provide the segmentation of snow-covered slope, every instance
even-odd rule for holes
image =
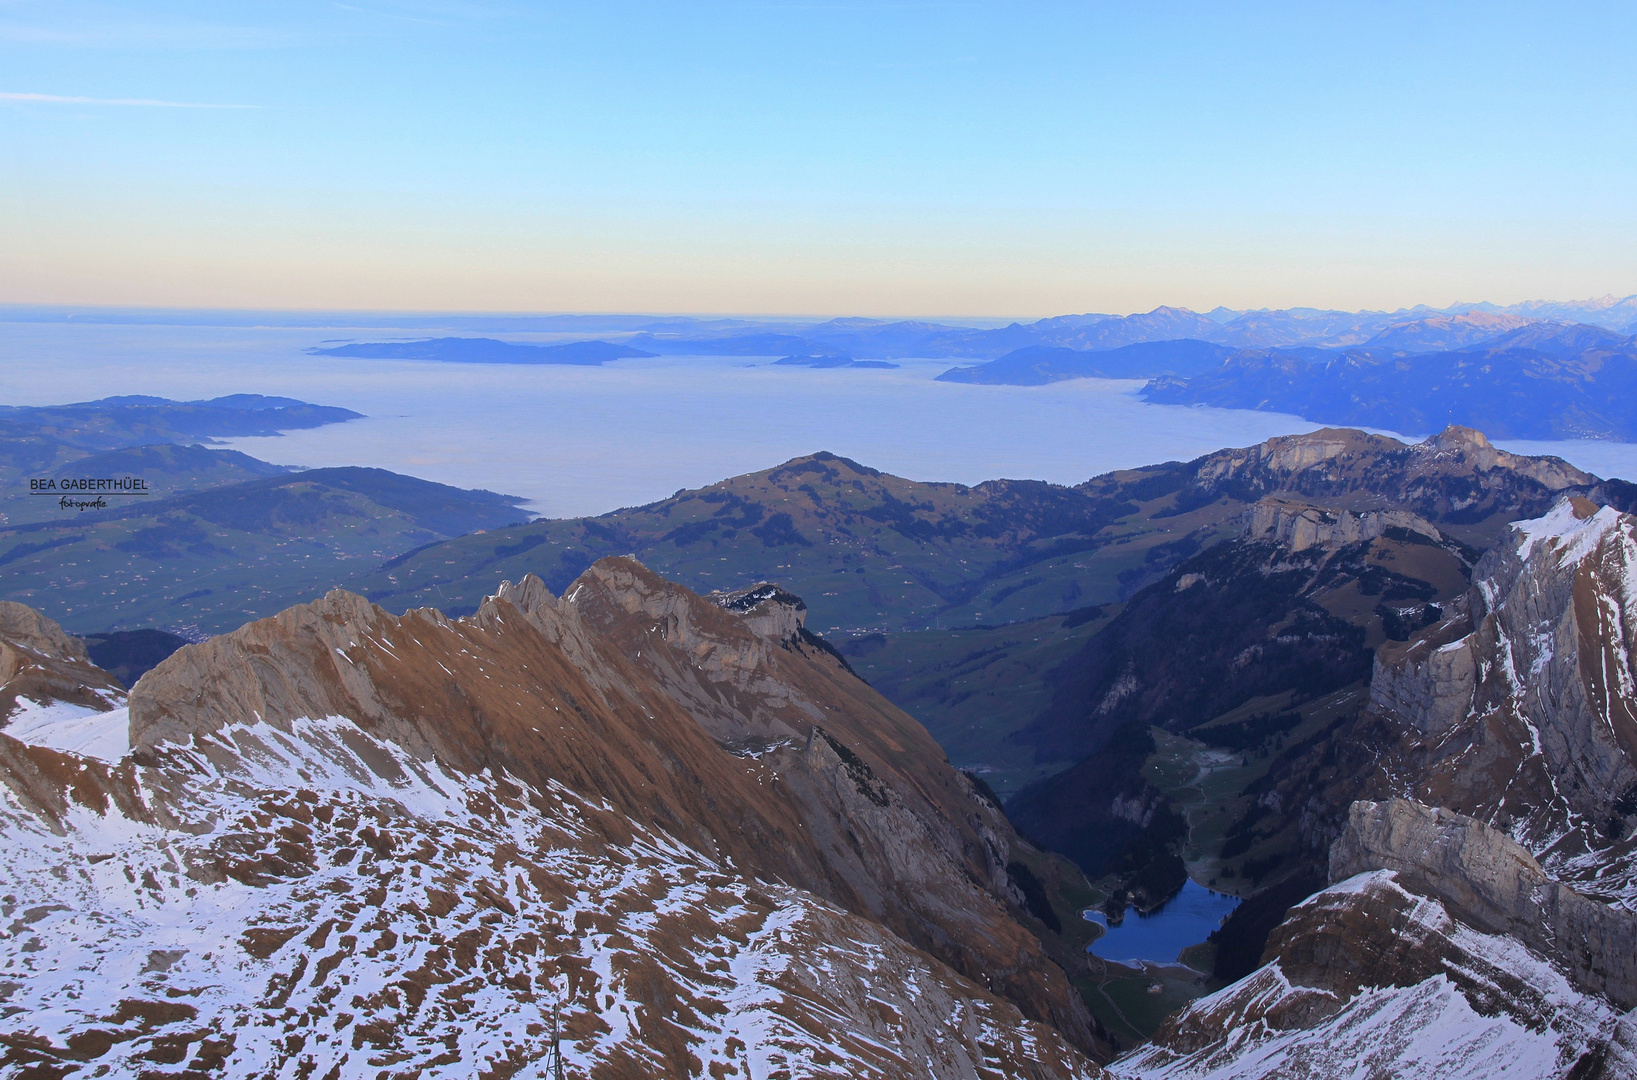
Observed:
[[[43,704],[27,698],[19,698],[4,728],[4,733],[25,744],[52,748],[109,763],[116,762],[130,751],[128,710],[122,705],[123,695],[108,694],[106,701],[110,708],[100,710],[67,702],[51,701]]]
[[[1091,1077],[1101,1074],[1071,1043],[1077,997],[1012,913],[989,859],[1005,858],[1008,830],[940,759],[925,762],[914,727],[802,636],[789,598],[702,600],[622,561],[591,572],[560,602],[533,581],[509,588],[468,621],[422,612],[396,619],[344,593],[178,653],[132,690],[129,753],[119,755],[106,721],[47,700],[24,705],[0,733],[0,1077],[522,1077],[547,1075],[553,1007],[559,1007],[567,1075],[593,1077]],[[912,920],[927,947],[906,940]],[[942,817],[964,797],[968,814]]]
[[[609,810],[559,787],[537,792],[495,775],[459,776],[374,739],[347,719],[297,721],[288,733],[260,723],[224,729],[190,750],[167,749],[161,768],[98,777],[150,806],[167,805],[163,823],[71,803],[54,823],[8,805],[0,969],[6,973],[6,1071],[34,1062],[107,1066],[115,1076],[164,1075],[166,1063],[220,1076],[303,1075],[535,1075],[554,1003],[562,1001],[571,1076],[905,1076],[926,1061],[929,1076],[1007,1075],[1038,1059],[1049,1076],[1086,1075],[1076,1055],[1054,1034],[875,925],[798,890],[756,881],[661,834],[636,829],[623,843],[608,843]],[[101,772],[104,767],[36,750],[33,761]]]
[[[1534,1080],[1568,1075],[1582,1060],[1608,1056],[1593,1047],[1614,1045],[1623,1069],[1637,1068],[1637,1028],[1601,999],[1576,992],[1550,962],[1507,936],[1477,933],[1451,917],[1443,903],[1406,891],[1387,870],[1350,878],[1304,902],[1280,930],[1279,958],[1241,981],[1198,1002],[1169,1022],[1153,1042],[1111,1067],[1116,1076],[1156,1080],[1319,1080],[1390,1077],[1472,1080],[1500,1077]],[[1334,939],[1365,924],[1379,935],[1350,937],[1345,946],[1359,985],[1335,986],[1342,969],[1316,973],[1302,969],[1303,953],[1336,950]],[[1429,960],[1398,972],[1383,972],[1383,960],[1401,962],[1411,958]]]
[[[61,703],[99,712],[113,708],[112,702],[123,699],[124,690],[118,681],[92,664],[82,641],[65,633],[60,626],[25,605],[10,601],[0,601],[0,725],[20,707],[27,707],[29,703]]]

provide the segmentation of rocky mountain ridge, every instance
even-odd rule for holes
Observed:
[[[1558,875],[1600,895],[1637,899],[1630,839],[1637,813],[1630,800],[1637,789],[1637,683],[1631,660],[1633,575],[1637,570],[1637,518],[1572,497],[1544,517],[1518,522],[1509,543],[1493,549],[1475,570],[1475,587],[1464,608],[1400,649],[1383,652],[1372,684],[1371,717],[1401,735],[1380,782],[1506,828]]]
[[[654,503],[593,518],[541,521],[428,546],[355,580],[353,587],[380,603],[473,605],[502,580],[533,571],[554,588],[563,588],[596,557],[630,552],[700,592],[776,578],[806,597],[821,631],[858,631],[1020,620],[1124,599],[1200,548],[1239,533],[1243,508],[1268,495],[1286,495],[1347,509],[1409,509],[1458,539],[1485,547],[1505,534],[1507,522],[1546,512],[1559,494],[1575,493],[1620,506],[1637,505],[1632,491],[1556,460],[1499,451],[1478,432],[1455,428],[1417,444],[1340,428],[1276,438],[1251,447],[1218,451],[1187,463],[1168,463],[1096,477],[1072,488],[1032,481],[996,480],[973,486],[908,481],[829,453],[814,454]]]
[[[0,728],[0,770],[11,849],[4,858],[8,911],[20,919],[0,942],[7,969],[29,974],[5,993],[4,1068],[56,1076],[103,1065],[125,1073],[179,1065],[202,1077],[292,1069],[347,1077],[413,1069],[425,1075],[532,1074],[549,1048],[548,1008],[561,999],[567,1061],[590,1076],[849,1076],[1094,1076],[1095,1037],[1078,996],[1030,929],[1006,865],[1018,842],[1000,813],[948,764],[922,728],[881,699],[803,631],[800,602],[775,588],[702,599],[623,559],[596,564],[560,599],[533,578],[503,588],[467,620],[420,609],[398,618],[342,591],[171,655],[106,713],[53,700],[26,706],[56,715],[25,742]],[[52,748],[51,733],[79,723],[101,723],[100,756]]]

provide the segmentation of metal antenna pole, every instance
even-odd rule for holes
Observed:
[[[563,1062],[560,1041],[560,1033],[559,1018],[560,1002],[554,998],[552,1020],[552,1046],[553,1068],[553,1080],[564,1080]]]

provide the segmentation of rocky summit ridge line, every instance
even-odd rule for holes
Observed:
[[[0,1031],[0,1076],[536,1076],[543,1067],[552,1005],[562,1002],[565,1059],[583,1076],[1094,1077],[1096,1041],[1080,998],[1022,919],[1023,897],[1005,869],[1020,843],[996,808],[947,763],[924,729],[873,692],[803,628],[801,602],[773,587],[702,599],[624,558],[595,564],[559,599],[534,578],[504,587],[467,620],[423,609],[395,617],[343,591],[173,654],[124,696],[108,687],[93,705],[25,693],[0,735],[6,846],[0,964],[8,972]],[[19,645],[42,666],[96,673],[45,629]],[[98,741],[66,751],[65,730],[99,724]]]

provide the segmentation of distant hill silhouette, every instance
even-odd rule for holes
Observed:
[[[455,363],[570,365],[596,366],[612,360],[654,356],[653,352],[598,340],[591,340],[548,345],[508,342],[490,338],[447,337],[404,342],[351,343],[327,348],[314,348],[307,351],[313,355],[374,359],[428,360]]]

